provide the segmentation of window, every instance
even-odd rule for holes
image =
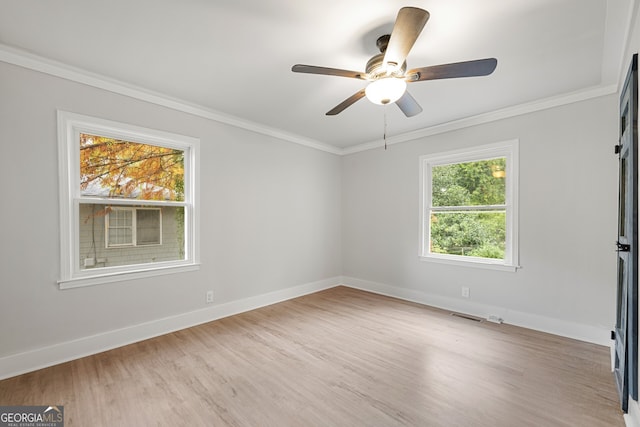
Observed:
[[[133,246],[156,245],[162,244],[161,237],[161,210],[156,208],[111,208],[106,215],[105,225],[106,247],[110,248],[122,246]]]
[[[503,143],[488,145],[467,150],[422,156],[420,160],[421,170],[421,242],[420,255],[426,260],[481,266],[500,269],[516,270],[518,262],[517,223],[518,141],[510,141]]]
[[[172,134],[60,111],[58,115],[61,215],[61,288],[82,286],[194,269],[198,264],[197,225],[197,165],[199,141],[194,138]]]
[[[106,214],[105,229],[106,238],[105,239],[106,247],[132,246],[135,244],[133,231],[134,227],[133,220],[135,209],[129,208],[110,208],[108,213]]]
[[[133,239],[135,245],[139,246],[150,245],[158,245],[162,244],[162,218],[160,209],[146,209],[138,208],[134,217],[136,219],[136,223],[133,227],[136,233]]]

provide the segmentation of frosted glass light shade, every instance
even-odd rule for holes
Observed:
[[[372,102],[379,105],[383,105],[397,101],[404,93],[406,89],[406,81],[402,79],[393,77],[385,77],[370,83],[365,89],[366,97]]]

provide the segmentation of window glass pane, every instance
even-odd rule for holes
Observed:
[[[79,246],[79,265],[81,270],[170,261],[185,260],[185,207],[164,206],[160,209],[150,206],[131,208],[114,207],[107,204],[80,203]],[[132,225],[133,215],[135,215],[136,227],[135,240]],[[105,238],[108,234],[109,248]]]
[[[136,214],[136,241],[137,245],[146,245],[161,244],[161,222],[160,209],[137,209]]]
[[[506,230],[506,210],[497,211],[431,212],[430,221],[431,238],[430,243],[430,252],[434,253],[498,259],[504,259]]]
[[[184,201],[184,151],[175,149],[86,134],[80,134],[80,188],[82,196],[114,197],[132,199]]]
[[[619,186],[619,222],[619,236],[626,237],[626,215],[627,185],[627,160],[624,156],[620,159]]]
[[[463,206],[496,205],[505,204],[506,157],[494,159],[434,166],[432,168],[432,206]]]
[[[627,285],[626,281],[627,277],[626,272],[626,267],[624,258],[618,257],[617,287],[617,308],[616,313],[623,313],[623,308],[627,303],[625,296],[626,296],[626,291],[625,289]],[[616,329],[620,330],[622,326],[622,316],[618,315],[616,321]]]
[[[119,209],[107,208],[107,214],[109,218],[109,227],[132,227],[132,209]]]
[[[132,236],[132,232],[131,228],[109,228],[109,247],[116,246],[129,245],[133,245]]]

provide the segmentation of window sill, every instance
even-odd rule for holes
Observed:
[[[475,268],[495,270],[502,271],[515,272],[521,267],[517,265],[512,265],[482,260],[484,259],[472,260],[464,260],[456,258],[443,256],[419,256],[421,261],[438,263],[452,265]]]
[[[105,273],[101,274],[97,273],[90,276],[77,277],[66,279],[62,279],[57,282],[60,290],[91,286],[122,281],[132,280],[165,275],[199,270],[200,264],[194,264],[174,266],[155,267],[151,269],[145,269]]]

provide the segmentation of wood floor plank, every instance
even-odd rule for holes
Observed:
[[[441,310],[344,287],[338,287],[13,378],[0,381],[0,405],[64,405],[66,426],[192,425],[200,426],[475,426],[565,426],[606,427],[625,426],[616,396],[608,348],[511,326],[466,320]]]

